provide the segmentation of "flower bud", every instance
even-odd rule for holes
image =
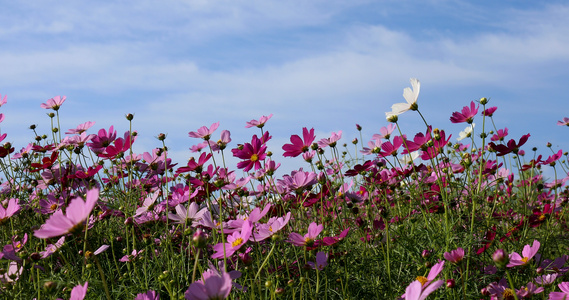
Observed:
[[[192,241],[196,247],[201,248],[205,247],[207,243],[207,235],[200,229],[199,229],[193,234],[192,239]]]
[[[454,288],[456,284],[455,285],[455,280],[453,279],[447,279],[446,282],[446,287],[449,288]]]
[[[502,249],[498,249],[492,254],[492,258],[498,268],[503,268],[507,265],[509,261],[509,257],[506,252]]]
[[[485,105],[488,103],[488,99],[485,97],[484,97],[479,100],[480,104]]]
[[[128,121],[132,121],[134,117],[133,114],[129,114],[131,113],[128,114],[125,116]]]

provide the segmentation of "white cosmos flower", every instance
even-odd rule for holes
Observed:
[[[412,163],[415,159],[419,157],[419,151],[415,151],[408,154],[406,154],[399,158],[400,163],[406,165]]]
[[[459,141],[466,138],[470,137],[472,133],[475,126],[475,123],[473,123],[467,127],[462,131],[459,133],[459,137],[456,139]]]
[[[391,108],[392,112],[386,112],[386,118],[389,120],[392,116],[401,114],[409,110],[417,110],[417,104],[416,104],[418,96],[420,89],[420,84],[419,80],[415,78],[410,78],[410,82],[412,86],[412,89],[408,87],[404,89],[403,94],[404,99],[405,97],[406,103],[399,103],[393,104]]]

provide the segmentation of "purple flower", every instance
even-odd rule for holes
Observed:
[[[326,253],[319,251],[316,255],[316,262],[308,262],[308,266],[309,265],[314,269],[321,271],[329,264],[327,263],[328,257],[328,253]]]

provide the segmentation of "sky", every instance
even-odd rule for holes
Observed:
[[[497,129],[509,127],[510,137],[517,140],[524,134],[532,134],[525,148],[528,153],[533,146],[546,156],[552,153],[544,146],[551,141],[553,150],[569,150],[568,128],[556,125],[557,121],[569,116],[567,95],[563,91],[569,77],[569,1],[484,1],[436,0],[414,1],[318,0],[144,1],[0,1],[4,10],[0,19],[0,95],[7,95],[8,103],[0,108],[5,117],[0,129],[15,146],[17,151],[33,140],[34,135],[29,126],[37,123],[39,133],[50,133],[50,119],[40,104],[57,95],[68,97],[60,111],[62,131],[88,121],[95,121],[91,134],[113,125],[121,136],[130,127],[124,115],[134,113],[133,128],[140,134],[134,146],[138,154],[162,145],[155,137],[165,132],[170,157],[183,165],[191,155],[189,147],[201,141],[188,137],[188,132],[219,121],[221,125],[212,138],[217,139],[222,129],[230,130],[233,141],[228,148],[250,141],[252,134],[260,134],[257,128],[245,129],[245,122],[273,113],[265,128],[274,138],[268,143],[274,159],[288,171],[302,164],[302,160],[282,157],[282,147],[292,134],[301,134],[303,127],[315,128],[318,140],[342,129],[344,144],[360,137],[354,124],[361,124],[364,144],[387,123],[385,116],[393,103],[405,102],[401,94],[411,78],[420,79],[419,109],[430,124],[451,134],[454,143],[466,124],[452,124],[449,120],[451,113],[482,97],[490,99],[488,106],[498,106],[493,120]],[[401,131],[411,137],[426,127],[416,112],[409,111],[399,117]],[[482,118],[477,115],[475,132],[481,133]]]

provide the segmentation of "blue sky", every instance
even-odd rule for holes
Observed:
[[[569,1],[295,1],[140,1],[42,1],[24,2],[2,1],[3,12],[0,21],[0,94],[8,96],[8,104],[0,108],[6,119],[0,127],[19,150],[34,138],[28,126],[37,123],[39,133],[49,133],[49,119],[39,104],[56,95],[67,95],[67,100],[61,110],[63,131],[87,121],[97,122],[91,132],[114,125],[121,134],[128,129],[124,114],[135,113],[134,128],[141,135],[134,146],[139,153],[161,145],[154,137],[161,133],[168,133],[167,143],[176,161],[183,162],[191,155],[187,148],[199,141],[188,137],[188,132],[221,120],[215,139],[223,128],[232,131],[233,145],[249,141],[257,129],[244,129],[244,122],[274,113],[266,128],[274,136],[269,146],[276,160],[286,165],[294,160],[281,157],[281,147],[292,134],[300,134],[302,127],[315,127],[318,140],[342,129],[345,143],[359,136],[354,124],[362,124],[365,142],[387,124],[384,116],[394,102],[403,102],[402,90],[409,85],[409,78],[416,76],[422,83],[418,102],[420,110],[430,123],[453,134],[453,141],[465,125],[449,123],[450,114],[482,96],[490,98],[489,106],[499,106],[494,119],[498,128],[509,127],[511,139],[531,132],[526,151],[535,146],[546,155],[545,143],[552,142],[554,148],[568,150],[567,129],[555,123],[568,115],[566,95],[563,91],[569,76]],[[407,112],[399,117],[403,132],[411,136],[425,128],[416,112]],[[476,118],[477,130],[481,128],[481,118]]]

